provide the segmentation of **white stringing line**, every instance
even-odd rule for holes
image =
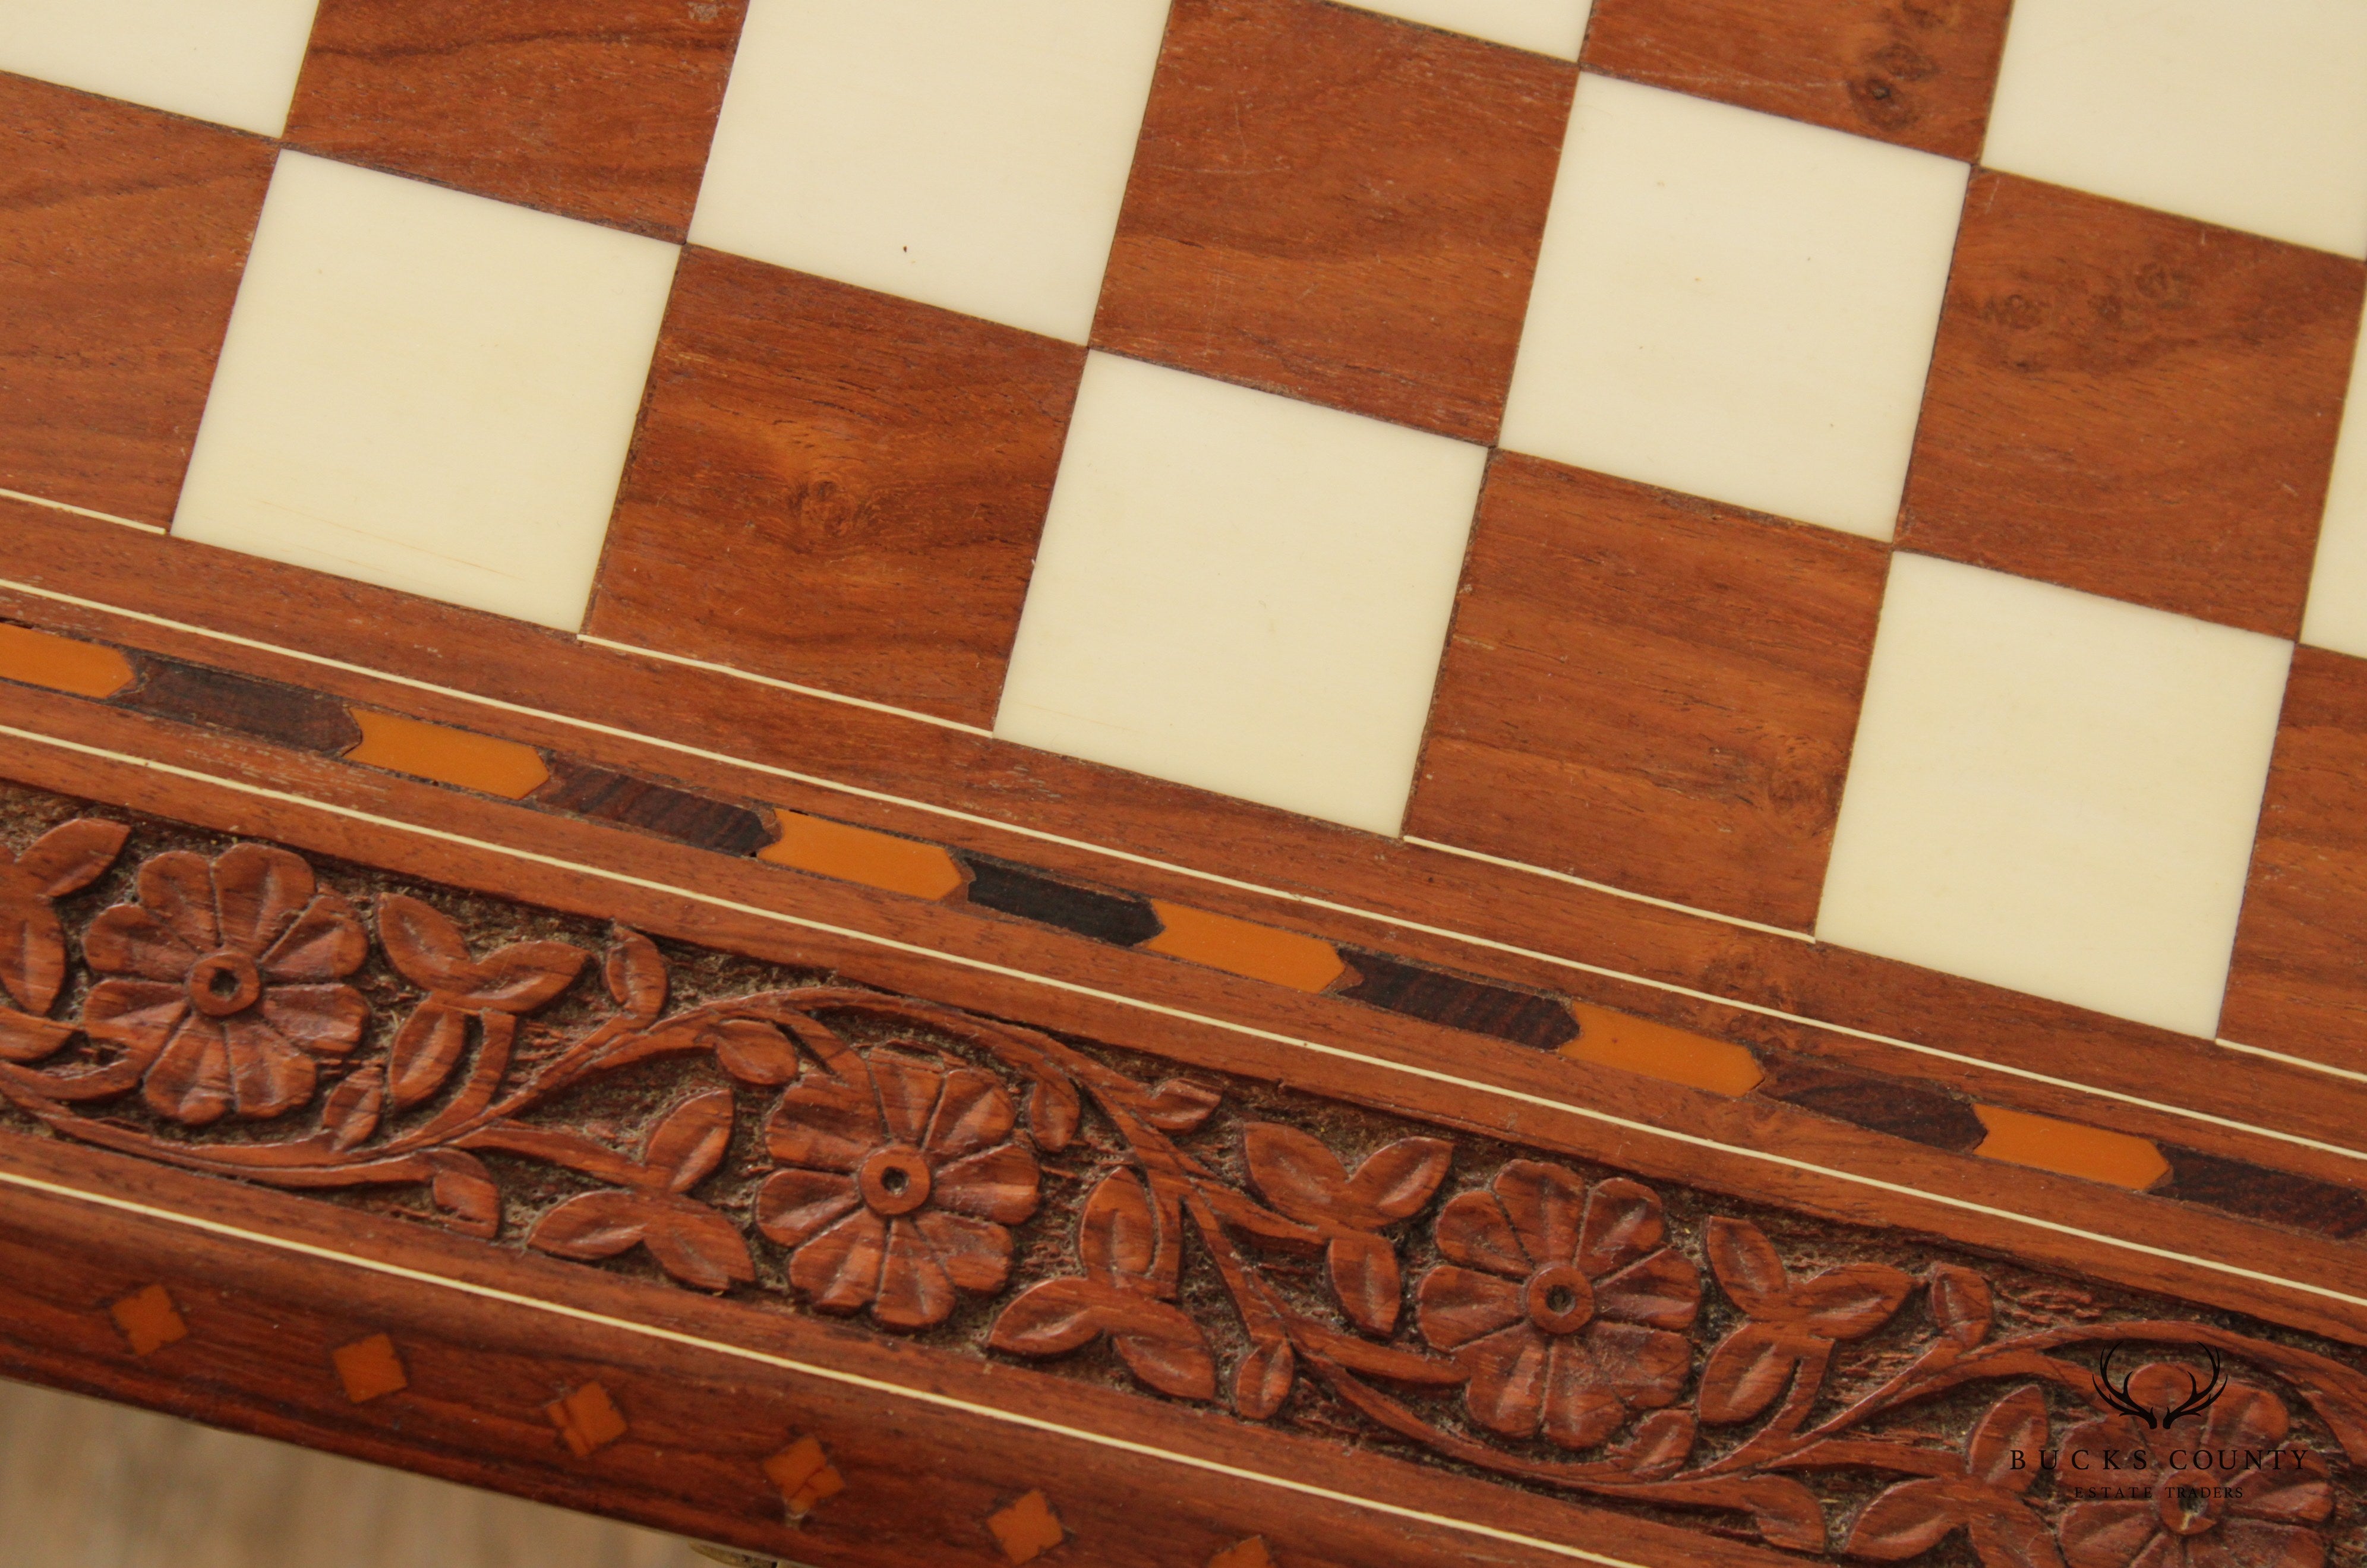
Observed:
[[[1640,1568],[1646,1565],[1478,1523],[1457,1519],[1144,1444],[958,1398],[459,1279],[48,1181],[0,1169],[0,1182],[456,1292],[771,1367],[796,1374],[914,1402],[1370,1511],[1488,1538],[1608,1568]]]
[[[0,724],[1,734],[492,853],[1015,980],[1598,1122],[1628,1131],[1797,1171],[2357,1306],[2367,1307],[2367,1297],[1996,1207],[1745,1146],[1735,1145],[1575,1104],[1144,1000],[861,930],[844,927],[602,868],[492,842],[143,757]]]
[[[2213,1042],[2223,1048],[2267,1058],[2290,1065],[2367,1084],[2367,1074],[2221,1038]]]
[[[1409,835],[1401,835],[1404,843],[1571,884],[1621,898],[1691,915],[1717,921],[1813,945],[1816,940],[1814,935],[1654,896],[1585,879],[1573,874]]]
[[[877,711],[989,739],[994,738],[992,731],[923,712],[771,677],[720,664],[613,641],[579,631],[577,641],[608,649],[696,668],[809,697]]]
[[[22,492],[0,488],[0,496],[159,535],[167,535],[170,531],[162,526],[74,506]]]
[[[1326,899],[1274,888],[923,801],[914,800],[591,721],[569,716],[81,597],[7,579],[0,579],[4,588],[473,703],[779,778],[850,796],[911,809],[1267,897],[1392,926],[1493,951],[1886,1046],[1948,1062],[2352,1159],[2367,1160],[2367,1152],[2301,1135],[1829,1021]]]

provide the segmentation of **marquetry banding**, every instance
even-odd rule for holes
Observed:
[[[119,650],[12,624],[0,623],[0,677],[87,698],[109,698],[130,683],[134,674],[130,662]]]
[[[353,706],[349,710],[364,734],[361,743],[345,753],[345,759],[511,800],[521,799],[544,784],[550,775],[538,750],[521,744],[379,710]]]
[[[110,1304],[109,1312],[128,1341],[134,1355],[143,1357],[187,1336],[188,1330],[169,1291],[161,1284],[152,1284]]]
[[[990,1517],[986,1524],[1009,1562],[1016,1565],[1029,1562],[1064,1542],[1068,1532],[1041,1490],[1029,1492]]]
[[[584,1384],[542,1408],[571,1452],[581,1460],[627,1434],[629,1424],[606,1389],[596,1381]]]
[[[962,887],[965,877],[950,853],[940,846],[784,810],[776,812],[778,838],[755,852],[758,858],[816,874],[933,901],[946,898]]]
[[[379,1334],[338,1347],[331,1352],[332,1365],[350,1402],[358,1404],[404,1391],[409,1386],[406,1369],[390,1335]]]
[[[1274,1563],[1263,1537],[1251,1537],[1221,1550],[1208,1560],[1206,1568],[1274,1568]]]
[[[2149,1188],[2169,1173],[2169,1165],[2156,1144],[2147,1139],[1988,1105],[1976,1105],[1973,1108],[1988,1133],[1974,1152],[1982,1156],[2137,1190]]]
[[[827,1451],[816,1438],[806,1435],[763,1462],[764,1475],[781,1491],[789,1519],[799,1522],[817,1506],[844,1490],[846,1483],[838,1470],[831,1464]]]
[[[1765,1074],[1756,1057],[1744,1047],[1597,1006],[1574,1002],[1569,1008],[1580,1023],[1580,1037],[1559,1047],[1559,1054],[1577,1062],[1619,1069],[1730,1096],[1745,1096],[1759,1086]]]
[[[1333,944],[1317,937],[1155,899],[1150,905],[1163,929],[1141,946],[1142,949],[1310,993],[1321,992],[1342,978],[1348,969]]]

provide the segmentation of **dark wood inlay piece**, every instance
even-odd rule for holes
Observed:
[[[677,841],[732,856],[749,855],[774,838],[761,815],[751,808],[552,754],[546,758],[551,778],[529,797],[534,803],[653,833]]]
[[[1996,172],[1979,173],[1968,193],[1904,503],[1898,542],[1908,548],[2281,637],[2293,637],[2299,625],[2367,280],[2367,265]]]
[[[1499,424],[1576,78],[1569,64],[1318,0],[1180,0],[1172,9],[1093,334],[1096,346],[1472,440],[1491,441]]]
[[[1800,1057],[1772,1056],[1762,1058],[1767,1072],[1757,1093],[1859,1126],[1951,1152],[1969,1152],[1982,1142],[1988,1132],[1967,1100],[1940,1090],[1898,1080],[1854,1073]]]
[[[143,653],[134,659],[139,677],[133,686],[111,698],[113,704],[179,722],[215,725],[300,749],[339,753],[359,743],[363,733],[343,702],[306,688]]]
[[[991,725],[1084,358],[1083,349],[966,316],[694,247],[683,256],[586,629],[596,635],[985,727]]]
[[[0,74],[0,487],[153,524],[170,523],[273,163],[272,144],[256,137],[27,79]]]
[[[322,0],[286,133],[296,146],[434,181],[496,199],[680,242],[687,230],[747,0]]]
[[[2010,0],[1594,0],[1582,63],[1591,70],[1968,161],[1979,155],[2002,51]]]
[[[1342,947],[1340,951],[1353,971],[1348,983],[1334,985],[1333,994],[1448,1027],[1471,1030],[1541,1049],[1555,1049],[1579,1037],[1580,1027],[1561,999],[1453,973],[1360,949]]]
[[[2153,1188],[2155,1192],[2271,1223],[2290,1225],[2345,1239],[2367,1229],[2367,1192],[2166,1143],[2157,1146],[2171,1168],[2169,1178]]]
[[[1536,459],[1502,454],[1489,465],[1407,820],[1408,833],[1704,908],[1804,930],[1814,922],[1882,596],[1887,554],[1878,542],[1738,510]]]
[[[970,903],[1064,928],[1103,941],[1131,947],[1157,937],[1162,926],[1148,901],[1132,895],[1090,889],[1053,878],[1024,866],[982,856],[962,857],[971,875],[967,896]]]

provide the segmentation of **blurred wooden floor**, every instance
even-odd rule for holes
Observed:
[[[637,1528],[46,1390],[0,1381],[0,1568],[715,1568],[677,1540]]]

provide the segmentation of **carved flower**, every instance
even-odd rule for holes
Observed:
[[[863,1054],[837,1046],[786,1090],[768,1127],[769,1148],[787,1167],[769,1177],[758,1196],[760,1227],[774,1240],[793,1248],[789,1279],[823,1309],[849,1312],[869,1305],[876,1321],[900,1328],[941,1323],[953,1310],[956,1290],[996,1292],[1008,1278],[1011,1242],[1006,1226],[1026,1219],[1036,1208],[1039,1178],[1035,1156],[1010,1140],[1014,1108],[1002,1085],[985,1072],[891,1048]]]
[[[2201,1421],[2187,1418],[2164,1430],[2149,1429],[2124,1414],[2083,1423],[2066,1435],[2057,1483],[2146,1494],[2078,1502],[2066,1513],[2059,1529],[2069,1568],[2322,1568],[2324,1542],[2307,1525],[2327,1518],[2333,1501],[2325,1465],[2314,1453],[2290,1452],[2255,1467],[2248,1451],[2281,1450],[2290,1425],[2288,1412],[2274,1392],[2231,1381]],[[2175,1406],[2192,1388],[2191,1369],[2174,1363],[2152,1363],[2132,1375],[2126,1388],[2134,1401],[2157,1412]],[[2118,1455],[2118,1471],[2099,1473],[2107,1451]],[[2133,1469],[2129,1456],[2140,1450],[2147,1462]],[[2082,1450],[2088,1457],[2084,1473],[2073,1466]]]
[[[211,862],[187,850],[159,854],[141,867],[135,902],[102,911],[86,934],[84,952],[95,970],[119,977],[95,985],[84,1010],[86,1033],[124,1047],[142,1076],[146,1102],[157,1113],[192,1126],[208,1124],[232,1111],[255,1119],[274,1117],[307,1103],[315,1089],[317,1055],[343,1055],[361,1039],[368,1007],[357,990],[336,982],[358,969],[368,950],[366,931],[346,901],[335,892],[317,892],[311,867],[288,851],[241,843]]]
[[[1682,1334],[1699,1312],[1698,1272],[1680,1253],[1661,1245],[1664,1231],[1659,1199],[1649,1189],[1626,1179],[1605,1180],[1591,1190],[1565,1168],[1513,1160],[1498,1174],[1489,1190],[1460,1193],[1444,1207],[1435,1229],[1438,1247],[1453,1263],[1432,1269],[1419,1287],[1418,1324],[1431,1344],[1456,1353],[1469,1375],[1465,1397],[1471,1415],[1486,1427],[1513,1437],[1545,1434],[1562,1448],[1580,1449],[1601,1443],[1631,1412],[1672,1403],[1691,1369],[1692,1345]]]

